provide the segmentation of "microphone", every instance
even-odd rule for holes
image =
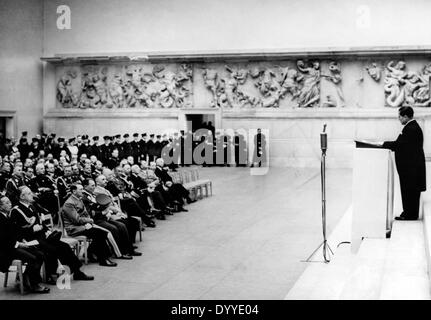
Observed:
[[[325,123],[323,127],[323,131],[320,135],[320,144],[322,152],[324,152],[325,153],[327,149],[327,137],[326,128],[327,124]]]

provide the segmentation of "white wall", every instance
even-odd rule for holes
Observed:
[[[44,55],[59,53],[135,52],[144,51],[184,51],[247,50],[277,49],[299,47],[371,46],[431,45],[429,12],[431,12],[431,1],[423,0],[329,0],[323,1],[309,0],[117,0],[45,0],[45,22]],[[71,30],[58,30],[56,25],[57,17],[57,6],[65,4],[71,8]],[[369,27],[361,28],[361,18],[367,13],[360,13],[363,6],[369,9]]]
[[[43,0],[0,0],[0,117],[4,111],[16,111],[16,117],[15,135],[26,129],[31,134],[39,133],[42,125],[42,66],[40,59],[42,51],[43,17]]]

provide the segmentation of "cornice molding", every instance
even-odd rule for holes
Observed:
[[[176,62],[201,62],[236,61],[240,62],[270,60],[278,60],[294,58],[318,58],[320,59],[338,57],[336,58],[351,58],[360,59],[375,58],[381,56],[403,56],[401,57],[431,55],[431,46],[376,46],[372,47],[342,47],[308,48],[272,49],[240,50],[186,51],[154,52],[105,53],[72,53],[58,54],[48,57],[41,57],[41,60],[49,63],[56,64],[123,63],[156,62],[165,62],[169,61]]]

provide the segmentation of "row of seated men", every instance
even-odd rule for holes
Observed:
[[[0,185],[1,203],[0,235],[5,238],[0,239],[0,271],[6,271],[12,259],[19,259],[28,264],[25,283],[29,291],[41,293],[49,292],[49,288],[40,284],[40,262],[45,262],[49,282],[53,284],[58,262],[69,267],[75,280],[89,280],[94,279],[80,271],[81,264],[67,244],[61,240],[62,233],[47,226],[41,217],[49,212],[57,223],[62,222],[67,235],[72,237],[84,235],[91,239],[91,244],[88,250],[90,261],[96,261],[102,266],[113,267],[118,265],[110,259],[112,255],[121,259],[130,259],[141,254],[134,245],[136,234],[141,228],[141,221],[148,227],[155,227],[154,219],[164,220],[166,215],[171,215],[176,211],[187,211],[184,207],[185,203],[195,202],[189,198],[189,192],[180,184],[173,182],[162,159],[158,159],[148,167],[145,160],[139,164],[134,164],[133,159],[123,159],[112,171],[97,159],[88,159],[84,153],[78,162],[44,158],[34,159],[27,158],[23,164],[16,155],[11,154],[1,159]]]

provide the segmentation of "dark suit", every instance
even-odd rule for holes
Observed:
[[[75,255],[68,244],[59,240],[50,239],[46,237],[45,232],[50,229],[41,221],[39,213],[36,208],[32,205],[27,206],[20,202],[20,203],[11,210],[11,218],[20,229],[21,238],[29,241],[34,240],[38,240],[39,244],[38,246],[46,256],[47,273],[50,275],[56,273],[58,264],[57,259],[63,264],[69,266],[72,273],[79,270],[82,265],[78,258]],[[42,226],[42,230],[34,231],[33,226],[37,224]],[[37,218],[34,224],[29,224],[29,219],[33,217]]]
[[[42,281],[40,274],[40,270],[44,259],[44,255],[40,250],[35,247],[23,248],[17,248],[16,245],[19,240],[19,234],[16,226],[11,219],[6,216],[5,214],[0,212],[0,272],[6,272],[14,259],[18,259],[27,264],[25,272],[29,279],[30,285],[34,286],[38,284]]]
[[[42,207],[46,209],[52,214],[56,216],[59,210],[59,201],[57,197],[54,192],[57,187],[55,182],[45,174],[38,174],[30,183],[32,191],[38,194],[38,198],[37,201]],[[42,191],[42,188],[46,188],[50,190]]]
[[[91,146],[87,144],[82,144],[78,146],[78,156],[79,158],[82,154],[86,154],[89,158],[90,156],[91,151]]]
[[[13,205],[16,205],[19,201],[19,188],[24,185],[24,181],[22,177],[14,174],[11,177],[6,183],[6,196],[9,198]]]
[[[99,160],[104,164],[106,164],[106,161],[111,157],[113,149],[112,144],[107,144],[109,145],[104,144],[99,147],[100,149],[100,158]]]
[[[253,160],[252,164],[254,165],[257,162],[260,168],[261,166],[262,161],[265,161],[265,155],[266,141],[265,137],[266,136],[261,133],[257,133],[254,138],[254,147],[255,147],[253,155]]]
[[[132,155],[132,149],[130,143],[130,142],[123,141],[121,144],[122,154],[122,158],[126,158]]]
[[[155,161],[156,153],[155,147],[154,143],[155,144],[153,140],[150,140],[146,143],[147,153],[149,157],[149,162]]]
[[[169,175],[168,171],[158,166],[157,166],[155,170],[155,175],[159,178],[161,182],[165,183],[169,181],[172,182],[172,186],[169,189],[169,194],[171,199],[179,201],[181,204],[183,201],[183,197],[190,201],[189,194],[189,190],[185,189],[183,185],[178,183],[173,183],[172,177]],[[169,203],[169,199],[165,197],[165,202]],[[160,189],[157,190],[161,191]]]
[[[88,156],[90,157],[92,155],[96,156],[99,161],[101,157],[101,152],[100,148],[97,143],[93,143],[93,144],[89,146],[89,152]]]
[[[141,160],[145,160],[147,159],[148,151],[147,143],[143,137],[138,143],[139,143],[139,151],[141,156]]]
[[[390,149],[395,152],[395,160],[400,182],[401,193],[403,205],[403,216],[412,219],[418,219],[420,192],[426,190],[426,179],[425,158],[423,148],[423,134],[421,129],[416,120],[412,120],[404,126],[402,132],[395,141],[385,141],[382,147]]]
[[[139,141],[132,141],[131,143],[130,141],[131,153],[132,157],[133,156],[135,164],[136,163],[138,163],[139,159],[140,156],[142,152],[141,148],[140,143]]]

